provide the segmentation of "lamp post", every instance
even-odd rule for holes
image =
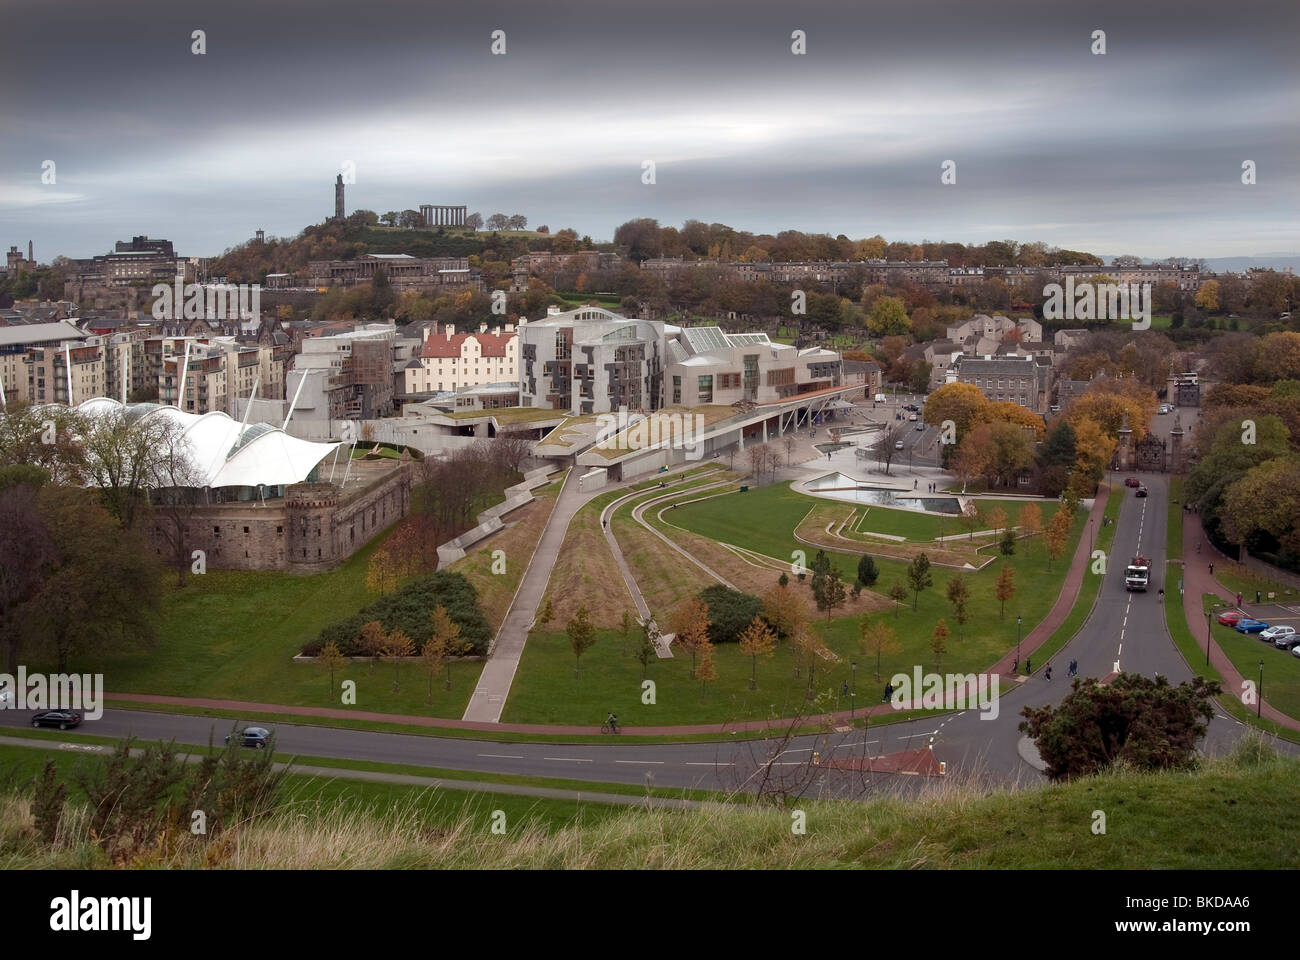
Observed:
[[[1257,718],[1262,717],[1262,677],[1264,665],[1264,660],[1259,660],[1259,680],[1257,688]]]
[[[1021,630],[1022,618],[1019,614],[1017,617],[1017,652],[1016,661],[1018,665],[1021,658]]]
[[[1210,663],[1210,650],[1212,634],[1212,619],[1214,612],[1221,604],[1216,602],[1212,604],[1206,614],[1207,624],[1206,664],[1208,667]]]
[[[852,682],[850,695],[851,701],[850,719],[852,724],[854,718],[856,690],[856,661],[851,661]]]

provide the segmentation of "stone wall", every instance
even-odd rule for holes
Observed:
[[[340,499],[337,488],[327,483],[303,483],[288,487],[284,499],[217,504],[198,508],[190,521],[188,550],[204,550],[208,569],[285,570],[296,572],[314,572],[333,569],[410,511],[411,465],[405,462],[363,488]],[[161,517],[152,530],[159,555],[169,561],[171,551],[160,535]]]

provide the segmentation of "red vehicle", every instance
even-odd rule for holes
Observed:
[[[1226,626],[1234,627],[1239,621],[1247,616],[1240,610],[1227,610],[1219,614],[1215,617],[1219,623]]]
[[[1139,479],[1134,477],[1127,477],[1124,482],[1127,487],[1138,487],[1141,485]]]

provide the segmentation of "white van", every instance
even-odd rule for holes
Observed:
[[[887,398],[885,394],[881,393],[877,393],[874,398],[875,402],[880,403],[887,402]]]

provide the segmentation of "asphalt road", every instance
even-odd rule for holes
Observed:
[[[1025,706],[1059,702],[1068,691],[1067,664],[1077,658],[1081,676],[1104,677],[1116,669],[1168,677],[1174,684],[1193,676],[1165,632],[1159,590],[1163,584],[1168,483],[1163,475],[1143,475],[1150,496],[1137,499],[1127,487],[1113,546],[1095,608],[1079,635],[1052,661],[1053,679],[1048,682],[1041,671],[1001,692],[997,716],[976,709],[928,715],[920,719],[834,735],[796,738],[780,749],[769,742],[622,744],[509,743],[372,732],[285,723],[274,724],[278,750],[303,757],[328,757],[492,773],[616,783],[729,790],[751,787],[770,758],[775,777],[808,778],[812,791],[838,794],[920,788],[925,778],[859,774],[809,768],[811,753],[840,758],[875,756],[932,745],[936,759],[947,762],[949,772],[992,784],[1040,781],[1042,775],[1020,755],[1019,711]],[[85,723],[82,732],[111,737],[127,736],[204,744],[213,730],[219,739],[232,728],[230,721],[184,715],[108,709],[99,720]],[[1215,716],[1203,746],[1209,752],[1223,752],[1248,728],[1227,716]],[[1124,585],[1124,566],[1137,550],[1153,560],[1149,592],[1128,593]],[[0,727],[29,724],[28,712],[0,711]],[[1013,614],[1008,610],[1008,643],[1013,639]],[[1297,752],[1292,745],[1279,741],[1281,749]]]

